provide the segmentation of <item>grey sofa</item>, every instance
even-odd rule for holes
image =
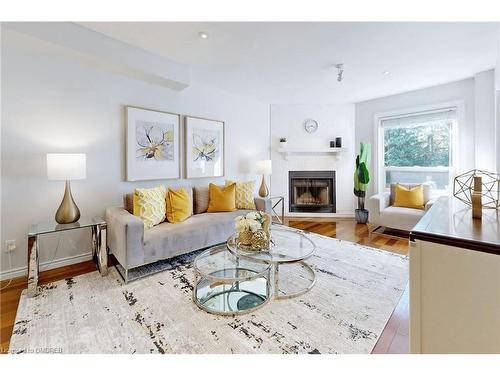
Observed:
[[[126,282],[130,281],[129,272],[139,267],[225,242],[234,231],[234,217],[245,214],[250,210],[238,210],[231,212],[224,212],[210,213],[206,212],[208,205],[208,187],[200,187],[188,188],[184,187],[192,197],[193,207],[193,215],[183,222],[175,224],[165,222],[145,231],[143,222],[139,217],[132,215],[132,194],[127,194],[124,198],[124,207],[112,207],[106,209],[105,216],[107,223],[107,243],[109,251],[113,254],[119,263],[117,267]],[[255,198],[256,209],[265,212],[271,213],[270,201],[262,198]]]

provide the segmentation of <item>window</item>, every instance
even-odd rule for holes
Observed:
[[[435,111],[393,116],[380,119],[379,134],[380,145],[384,145],[379,151],[379,164],[381,187],[389,187],[391,183],[413,183],[432,182],[435,190],[449,191],[453,176],[457,115],[456,108],[448,108]]]

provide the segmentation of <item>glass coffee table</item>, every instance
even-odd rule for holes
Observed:
[[[301,295],[312,289],[316,281],[316,276],[314,270],[305,261],[314,254],[316,247],[315,243],[302,231],[280,225],[272,224],[270,230],[271,244],[269,250],[255,251],[239,245],[236,233],[227,240],[227,247],[231,253],[240,259],[265,260],[269,260],[272,266],[273,284],[273,295],[274,299],[280,299],[293,298]]]
[[[194,264],[195,275],[196,279],[193,294],[193,298],[198,307],[210,313],[222,315],[236,315],[250,312],[261,307],[269,301],[272,289],[270,275],[271,267],[270,256],[263,255],[257,259],[239,257],[229,251],[225,245],[219,245],[206,250],[196,257]]]

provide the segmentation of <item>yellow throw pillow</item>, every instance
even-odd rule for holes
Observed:
[[[235,205],[237,209],[249,209],[254,210],[256,209],[254,201],[254,193],[255,181],[249,181],[247,182],[236,182],[235,201]],[[235,182],[226,179],[226,187]]]
[[[154,188],[139,188],[134,190],[133,203],[133,214],[139,217],[143,220],[145,229],[149,229],[165,220],[166,214],[166,188],[163,186],[159,186]]]
[[[192,204],[191,199],[189,195],[184,188],[180,188],[180,189],[176,191],[169,188],[167,194],[166,198],[167,220],[171,223],[179,223],[185,220],[190,216],[192,212]]]
[[[424,209],[424,201],[423,186],[419,185],[409,189],[399,184],[396,185],[394,204],[395,207],[402,207],[420,209]]]
[[[210,183],[209,186],[209,206],[207,212],[225,212],[232,211],[236,210],[235,199],[236,184],[233,183],[221,189],[217,185]]]

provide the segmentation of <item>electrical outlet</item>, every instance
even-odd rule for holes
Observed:
[[[9,253],[10,252],[14,252],[16,249],[16,241],[14,240],[6,240],[5,243],[5,252]]]

